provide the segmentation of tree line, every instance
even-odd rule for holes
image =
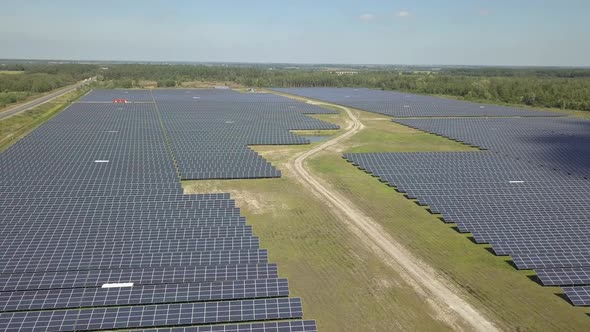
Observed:
[[[501,68],[485,67],[463,68],[414,68],[382,69],[350,68],[350,74],[340,75],[331,70],[317,67],[290,68],[286,67],[213,65],[101,64],[48,64],[38,63],[24,64],[13,63],[0,66],[0,70],[14,70],[24,72],[17,75],[0,74],[0,104],[35,93],[44,92],[67,85],[91,76],[97,76],[101,87],[116,88],[128,88],[139,87],[141,81],[153,81],[159,87],[173,87],[185,82],[197,81],[212,82],[231,82],[250,87],[362,87],[427,94],[452,96],[462,99],[567,109],[590,111],[590,69],[578,68]]]
[[[0,70],[18,72],[10,74],[0,72],[0,107],[5,105],[23,100],[34,94],[43,93],[73,84],[83,79],[96,75],[100,71],[98,67],[93,65],[71,64],[9,64],[0,66]]]
[[[366,70],[348,75],[339,75],[328,70],[312,70],[273,68],[216,67],[185,65],[116,65],[103,72],[102,77],[106,81],[120,82],[122,87],[133,87],[138,80],[157,80],[158,86],[165,87],[172,86],[188,81],[225,81],[253,87],[362,87],[428,94],[454,96],[462,99],[528,105],[530,106],[590,111],[590,69],[558,68],[444,68],[437,71],[385,70]]]

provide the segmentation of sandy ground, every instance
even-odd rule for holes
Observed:
[[[465,300],[463,291],[448,281],[434,269],[414,256],[411,252],[393,238],[375,221],[364,213],[352,202],[335,191],[320,178],[308,173],[304,162],[310,157],[328,148],[336,148],[338,143],[360,131],[364,126],[351,110],[345,107],[338,106],[346,112],[350,119],[347,127],[341,135],[331,139],[313,149],[293,157],[289,162],[287,166],[297,175],[297,179],[320,199],[326,202],[333,212],[365,244],[370,248],[389,265],[397,271],[403,278],[432,309],[438,319],[443,321],[456,330],[498,331],[498,327],[482,313]]]

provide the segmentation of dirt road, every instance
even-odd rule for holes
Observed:
[[[346,112],[351,120],[344,133],[292,159],[289,164],[299,180],[319,198],[326,202],[337,216],[369,247],[400,274],[400,275],[432,309],[435,316],[448,324],[452,329],[461,330],[498,331],[496,325],[463,298],[464,292],[447,280],[435,270],[421,261],[386,232],[379,224],[356,207],[354,203],[335,191],[320,178],[313,175],[306,170],[305,161],[310,157],[326,149],[335,145],[360,131],[364,126],[351,110],[345,107],[337,106]]]

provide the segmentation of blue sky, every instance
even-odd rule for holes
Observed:
[[[0,1],[0,58],[184,61],[325,63],[402,64],[535,65],[590,66],[590,0],[493,0],[331,1],[310,0],[190,1],[123,0],[115,1]]]

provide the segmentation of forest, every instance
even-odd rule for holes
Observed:
[[[174,87],[186,82],[200,81],[205,82],[229,82],[250,87],[362,87],[436,95],[450,96],[461,99],[565,109],[590,111],[590,69],[578,68],[504,68],[482,67],[458,68],[445,67],[439,68],[413,68],[409,67],[386,69],[347,69],[351,73],[339,75],[329,67],[298,68],[263,66],[200,65],[130,64],[24,64],[13,63],[0,66],[0,106],[35,93],[45,92],[93,76],[98,78],[98,87],[132,88],[140,86],[140,81],[154,81],[158,87]],[[8,71],[20,71],[22,74],[1,74]]]
[[[77,82],[86,78],[91,77],[97,73],[98,67],[76,64],[51,65],[39,64],[32,65],[16,64],[0,66],[0,107],[27,99],[28,97],[60,88]]]

